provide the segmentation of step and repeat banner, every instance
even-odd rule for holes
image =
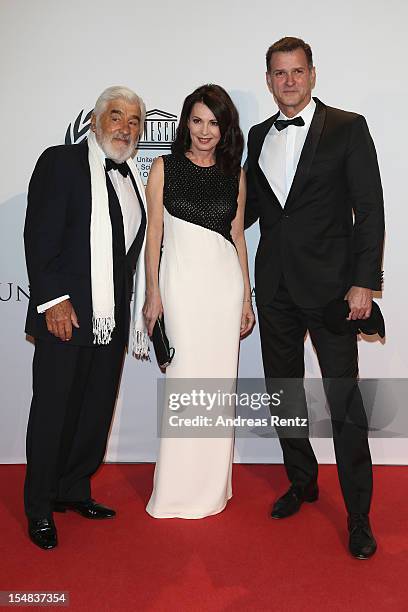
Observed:
[[[23,230],[28,182],[38,156],[49,145],[78,142],[86,137],[94,102],[102,90],[111,85],[127,85],[144,98],[148,111],[136,161],[145,183],[154,157],[169,152],[184,98],[202,83],[218,83],[228,90],[239,110],[243,132],[275,112],[275,104],[265,85],[265,51],[271,43],[285,35],[300,36],[312,45],[317,73],[316,95],[327,104],[358,112],[366,117],[377,148],[385,194],[387,233],[384,261],[384,293],[377,296],[386,320],[387,339],[365,337],[359,341],[361,378],[386,380],[377,394],[371,446],[375,463],[408,463],[408,446],[403,424],[391,426],[405,406],[404,379],[408,373],[407,285],[406,280],[408,210],[406,196],[407,150],[407,115],[404,105],[408,97],[407,80],[402,78],[407,8],[403,0],[364,0],[336,2],[319,0],[309,4],[296,0],[285,6],[273,0],[236,1],[230,0],[209,0],[198,5],[185,0],[147,2],[127,0],[115,4],[104,0],[32,0],[0,0],[0,70],[2,123],[0,203],[0,328],[1,394],[0,463],[25,462],[25,433],[31,396],[31,367],[34,346],[23,332],[29,293],[23,250]],[[127,355],[106,460],[134,462],[155,460],[157,445],[157,380],[161,375],[155,363],[139,363]],[[256,435],[236,438],[236,462],[281,462],[281,453],[276,438]],[[263,377],[258,329],[241,344],[239,375],[245,379]],[[331,439],[318,437],[312,442],[322,463],[334,461]],[[307,377],[316,379],[320,374],[314,350],[307,339],[305,354]],[[258,228],[254,226],[247,234],[251,274],[258,237]],[[390,435],[373,434],[388,427]]]

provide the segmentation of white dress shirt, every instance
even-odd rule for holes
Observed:
[[[126,253],[128,251],[136,236],[141,223],[142,215],[139,202],[129,173],[125,178],[119,171],[111,169],[108,174],[114,188],[120,204],[123,220]],[[69,295],[64,295],[56,298],[37,307],[37,312],[42,313],[51,307],[70,297]],[[98,147],[101,160],[104,166],[106,156],[102,149]]]
[[[290,125],[279,132],[273,124],[266,136],[263,145],[259,159],[259,164],[271,187],[283,208],[284,206],[292,184],[300,157],[314,113],[316,106],[315,100],[311,99],[307,106],[293,118],[300,116],[305,121],[305,126],[298,126]],[[289,119],[281,111],[277,119]]]

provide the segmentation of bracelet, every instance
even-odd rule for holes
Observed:
[[[246,302],[252,302],[252,298],[247,298],[249,299],[245,299],[243,300],[244,304]]]

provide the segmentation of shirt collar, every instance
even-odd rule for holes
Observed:
[[[312,120],[314,112],[315,112],[316,104],[315,100],[312,97],[310,101],[296,116],[290,118],[291,119],[300,116],[302,117],[305,123],[305,127],[309,126]],[[288,118],[280,111],[278,119],[282,119],[287,120]]]

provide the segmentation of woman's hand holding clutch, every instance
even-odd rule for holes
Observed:
[[[143,309],[143,313],[146,324],[148,335],[151,336],[153,331],[153,328],[158,317],[161,317],[163,314],[163,307],[161,299],[160,292],[147,292],[145,302]]]

